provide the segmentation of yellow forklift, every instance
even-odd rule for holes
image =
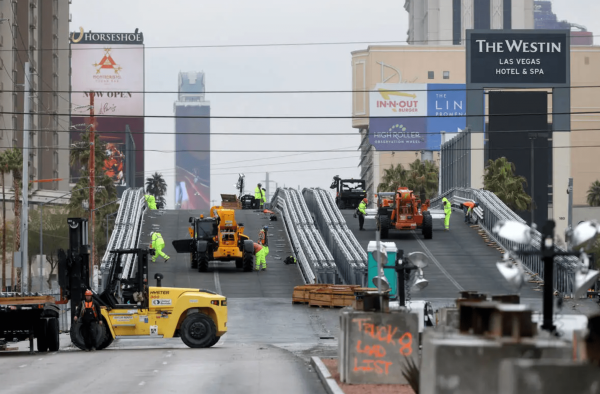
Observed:
[[[237,268],[247,272],[252,271],[254,266],[254,244],[244,232],[244,225],[235,221],[235,211],[231,209],[226,209],[219,206],[213,206],[210,210],[210,218],[204,218],[202,214],[199,218],[189,217],[190,225],[189,231],[191,239],[171,241],[177,253],[190,253],[191,269],[196,269],[200,272],[207,272],[210,261],[234,261]]]
[[[111,251],[110,271],[104,292],[92,296],[100,305],[103,324],[95,326],[97,349],[103,349],[110,345],[114,339],[143,339],[180,337],[185,344],[192,348],[204,348],[214,346],[227,331],[227,301],[225,297],[208,290],[188,288],[161,287],[163,274],[155,273],[156,286],[150,286],[148,282],[148,259],[155,251],[146,249],[122,249]],[[73,344],[81,349],[85,349],[85,342],[81,332],[82,324],[73,321],[75,310],[81,301],[85,290],[89,288],[89,275],[80,275],[90,270],[80,269],[87,266],[89,261],[89,249],[84,238],[88,230],[74,231],[87,224],[87,220],[81,219],[82,225],[75,229],[71,228],[69,252],[59,251],[59,272],[61,287],[71,300],[71,327],[70,334]]]

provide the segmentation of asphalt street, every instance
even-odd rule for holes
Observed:
[[[145,217],[142,246],[148,246],[150,230],[160,230],[167,245],[164,250],[171,258],[166,264],[161,259],[151,264],[150,279],[156,271],[164,274],[163,286],[201,288],[217,291],[228,297],[228,332],[215,347],[208,349],[189,349],[179,338],[148,340],[116,340],[108,349],[91,353],[82,352],[70,346],[68,336],[63,334],[60,352],[28,355],[25,342],[19,344],[20,351],[0,353],[0,390],[1,394],[45,392],[63,394],[73,392],[98,393],[131,393],[135,392],[160,393],[261,393],[326,393],[309,363],[310,356],[332,356],[337,354],[338,321],[339,309],[310,308],[304,305],[291,305],[292,287],[303,283],[297,266],[283,264],[283,259],[290,249],[280,221],[271,222],[261,213],[250,211],[236,211],[236,219],[245,224],[247,235],[256,240],[260,227],[270,225],[270,253],[267,258],[268,270],[263,272],[242,272],[236,269],[234,263],[211,263],[209,272],[201,273],[190,268],[189,255],[175,253],[170,241],[190,237],[187,229],[189,216],[198,216],[200,212],[166,211],[163,216],[153,211]]]
[[[535,311],[542,311],[542,291],[527,281],[519,293],[512,289],[498,271],[495,263],[502,259],[502,254],[496,249],[487,245],[476,229],[464,223],[464,217],[461,211],[454,211],[451,218],[449,231],[445,231],[442,218],[433,221],[433,239],[425,240],[420,231],[409,231],[389,230],[389,238],[381,241],[392,242],[406,254],[416,251],[424,252],[432,257],[432,262],[424,271],[424,276],[429,282],[428,287],[418,292],[411,292],[412,300],[429,300],[435,308],[453,305],[461,290],[476,291],[490,295],[519,294],[522,303],[527,304]],[[359,231],[358,219],[353,218],[353,210],[342,210],[343,214],[349,227],[356,236],[360,244],[366,249],[369,242],[375,240],[376,222],[373,218],[366,218],[364,227],[365,231]],[[592,300],[581,300],[576,303],[567,300],[561,313],[570,314],[582,313],[587,314],[600,311],[598,304]]]

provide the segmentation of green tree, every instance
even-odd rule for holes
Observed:
[[[594,206],[595,207],[600,206],[600,181],[596,180],[590,186],[587,192],[587,201],[590,206]]]
[[[96,188],[94,196],[96,209],[95,214],[94,239],[94,260],[95,264],[99,263],[98,255],[99,251],[103,251],[106,247],[107,241],[105,234],[106,228],[105,218],[107,214],[112,213],[117,210],[117,206],[116,201],[117,197],[116,188],[112,180],[103,171],[104,162],[107,158],[106,149],[106,144],[100,141],[98,134],[95,134],[95,184]],[[83,202],[89,200],[89,159],[90,133],[82,133],[80,142],[72,145],[70,153],[70,161],[72,166],[79,166],[81,169],[81,175],[73,189],[68,207],[69,215],[83,217],[85,216],[90,217],[89,209],[83,207]]]
[[[47,273],[46,280],[49,288],[52,288],[51,279],[57,267],[58,261],[57,253],[59,248],[68,249],[69,243],[69,231],[67,221],[70,213],[66,207],[52,207],[45,207],[42,225],[43,235],[42,233],[43,251],[45,257],[45,261],[49,266],[49,272]],[[31,268],[34,257],[40,254],[40,210],[32,210],[30,215],[29,236],[29,240],[28,244]],[[34,272],[30,276],[30,279],[38,273]]]
[[[397,165],[392,164],[389,169],[384,169],[384,173],[382,178],[382,182],[378,185],[377,190],[379,192],[394,192],[401,186],[406,186],[409,176],[409,174],[407,170],[403,168],[402,164],[398,163]]]
[[[410,165],[408,182],[406,186],[410,189],[419,194],[421,201],[435,197],[438,193],[439,181],[439,170],[433,161],[422,161],[417,159],[412,163]]]
[[[167,184],[164,179],[162,174],[156,172],[146,179],[146,192],[154,196],[157,203],[161,203],[164,207],[166,201],[164,196],[166,195],[167,191]]]
[[[484,175],[484,188],[495,193],[499,199],[505,203],[509,208],[515,211],[521,211],[528,210],[532,202],[531,197],[525,192],[524,185],[528,185],[526,179],[521,176],[515,175],[515,165],[507,160],[504,156],[495,160],[489,160]]]

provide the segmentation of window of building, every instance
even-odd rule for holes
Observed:
[[[434,71],[429,71],[428,74],[428,79],[433,80],[434,78]]]
[[[450,75],[450,72],[448,71],[444,71],[443,74],[443,79],[449,79]]]

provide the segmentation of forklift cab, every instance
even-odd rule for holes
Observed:
[[[138,249],[120,249],[111,251],[112,255],[112,262],[110,270],[108,285],[100,297],[111,309],[130,308],[136,308],[147,309],[149,304],[148,301],[148,256],[154,253],[153,249],[148,250]],[[123,276],[124,265],[133,264],[136,271],[135,275],[128,278]]]

